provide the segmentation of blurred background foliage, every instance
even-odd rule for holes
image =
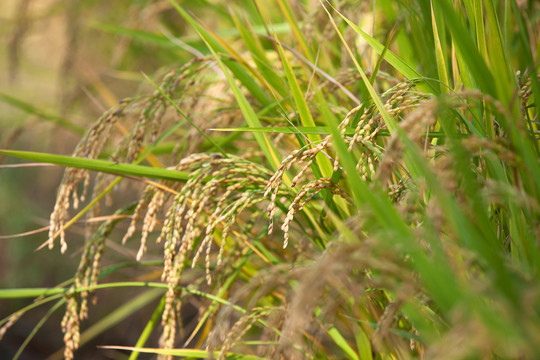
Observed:
[[[156,76],[191,59],[194,52],[205,48],[197,36],[167,1],[106,1],[4,0],[0,5],[0,147],[49,152],[59,154],[71,154],[83,133],[102,113],[123,98],[137,94],[143,81],[142,72]],[[17,234],[47,226],[64,169],[57,167],[27,168],[7,169],[0,174],[0,235]],[[46,231],[34,235],[0,240],[0,287],[7,288],[26,286],[54,286],[66,280],[77,268],[81,250],[64,257],[58,251],[34,250],[46,240]],[[63,315],[56,312],[20,359],[42,359],[62,348],[62,337],[59,324]],[[183,6],[207,21],[214,28],[231,28],[224,4],[241,9],[243,1],[208,2],[210,1],[183,1]],[[13,356],[32,328],[48,310],[40,308],[16,324],[0,343],[0,358]],[[151,304],[138,316],[133,316],[108,333],[106,342],[133,344],[145,324],[146,314],[153,311]],[[98,318],[123,302],[112,295],[103,295],[93,313]],[[4,318],[30,302],[25,300],[4,301],[0,302],[0,318]],[[79,353],[79,359],[97,359],[95,348],[91,345]],[[133,259],[133,253],[119,248],[124,253],[109,261]],[[186,44],[186,50],[170,41],[166,36],[177,37]],[[82,238],[83,226],[72,228],[72,234]],[[19,163],[2,156],[2,163]],[[130,277],[134,274],[128,271],[121,278]]]

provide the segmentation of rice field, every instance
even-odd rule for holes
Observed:
[[[20,320],[34,319],[9,357],[24,359],[46,331],[64,344],[35,358],[188,359],[533,359],[540,357],[540,181],[538,104],[540,100],[539,61],[540,3],[533,1],[462,0],[336,1],[293,0],[245,1],[136,1],[108,5],[103,0],[80,5],[46,4],[36,11],[29,0],[22,0],[9,30],[11,69],[25,79],[28,75],[17,44],[44,18],[66,14],[66,54],[59,62],[60,95],[54,110],[42,109],[39,99],[0,92],[2,103],[59,132],[49,134],[54,143],[63,141],[60,134],[69,132],[74,145],[66,152],[1,136],[3,160],[12,165],[0,167],[0,175],[28,171],[48,176],[41,163],[64,167],[62,180],[51,185],[55,193],[47,225],[36,236],[37,257],[71,264],[55,284],[37,285],[11,281],[0,289],[0,299],[12,309],[0,321],[0,338],[7,336]],[[10,246],[24,237],[2,234]],[[92,75],[92,59],[106,70]],[[2,223],[21,215],[4,213]],[[39,177],[25,180],[41,188]],[[114,332],[126,331],[120,342]],[[39,271],[49,272],[47,260]]]

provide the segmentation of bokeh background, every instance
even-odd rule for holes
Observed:
[[[142,73],[155,77],[193,57],[197,44],[192,42],[197,39],[167,1],[116,1],[2,0],[0,4],[0,148],[45,152],[70,155],[83,133],[105,110],[115,105],[120,99],[148,90],[148,84],[144,85]],[[60,254],[59,248],[36,250],[47,238],[47,230],[26,236],[9,237],[47,226],[63,171],[60,167],[0,167],[0,284],[1,288],[50,287],[65,281],[76,271],[81,252],[74,249],[64,256]],[[134,316],[129,317],[97,337],[77,352],[77,359],[97,359],[94,349],[97,343],[133,345],[156,304],[157,300],[147,305]],[[57,311],[45,324],[22,355],[20,359],[61,359],[62,335],[60,327],[63,311]],[[47,311],[46,307],[30,311],[10,329],[0,343],[0,359],[10,359]],[[91,310],[91,319],[85,325],[89,326],[103,315],[121,305],[121,300],[106,291],[100,294],[98,302]],[[182,5],[199,17],[214,20],[207,23],[219,27],[219,14],[205,1],[184,1]],[[0,318],[4,318],[32,301],[31,300],[0,301]],[[114,261],[129,261],[134,259],[133,251],[117,246]],[[68,237],[76,243],[83,238],[83,225],[71,227]],[[101,351],[103,358],[122,358],[121,353]],[[0,157],[0,165],[22,163],[16,159]],[[116,274],[120,279],[138,275],[127,269]],[[167,36],[178,37],[177,46],[172,46]],[[186,317],[192,316],[195,310],[188,307]],[[235,6],[235,2],[228,1],[229,6]]]

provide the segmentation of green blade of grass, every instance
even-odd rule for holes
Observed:
[[[242,92],[229,72],[229,70],[221,60],[219,56],[210,45],[207,41],[206,37],[200,32],[201,37],[213,54],[220,67],[225,75],[246,122],[251,127],[261,127],[260,120]],[[277,152],[273,145],[265,134],[258,133],[254,133],[255,138],[259,146],[275,171],[279,165],[280,161],[277,155]]]
[[[287,58],[284,53],[283,48],[279,40],[275,36],[275,42],[277,46],[277,49],[281,59],[289,85],[290,89],[299,114],[302,126],[315,126],[315,124],[307,103],[304,98],[296,77],[293,72],[292,68]],[[312,142],[315,138],[311,137]]]
[[[71,226],[104,197],[108,193],[124,178],[118,177],[112,182],[87,205],[70,220],[64,224],[63,230],[65,230]],[[185,118],[184,121],[178,123],[160,136],[155,143],[148,147],[144,153],[139,156],[133,164],[122,164],[125,165],[129,165],[133,170],[133,166],[140,167],[138,164],[144,160],[158,144],[171,134],[175,129],[183,124],[186,120]],[[151,171],[156,170],[162,170],[171,171],[165,169],[150,167],[142,167],[139,171],[143,169]],[[174,170],[178,173],[177,175],[187,180],[188,174]],[[55,239],[61,234],[58,231],[53,238]],[[63,157],[69,161],[75,157]],[[171,179],[179,181],[183,179]],[[115,162],[114,165],[120,165]],[[129,176],[128,174],[123,176]],[[84,159],[90,161],[89,159]]]
[[[7,289],[0,289],[0,299],[19,298],[45,296],[49,296],[48,301],[52,300],[64,295],[78,293],[86,291],[89,292],[105,289],[133,287],[154,288],[156,289],[169,290],[169,285],[165,283],[134,281],[128,281],[124,282],[115,282],[105,283],[84,287],[72,288],[64,287],[42,288],[29,288]],[[206,298],[216,303],[227,306],[242,314],[248,314],[247,310],[221,297],[187,287],[181,286],[176,286],[174,290],[181,290],[188,293]],[[256,321],[267,328],[268,324],[261,318]],[[279,330],[273,329],[279,335]]]
[[[148,348],[143,348],[123,346],[98,346],[98,348],[105,349],[125,350],[130,351],[143,353],[147,353],[159,355],[167,355],[191,358],[192,359],[200,359],[217,358],[219,354],[219,351],[211,352],[205,350],[187,349],[170,349]],[[228,360],[263,360],[263,358],[257,356],[251,355],[246,355],[231,353],[227,353],[224,357]]]
[[[401,235],[394,240],[404,245],[415,262],[415,266],[421,275],[427,287],[433,292],[433,296],[442,308],[449,310],[464,297],[470,298],[454,278],[453,271],[445,259],[445,255],[435,237],[433,241],[433,260],[437,265],[436,269],[432,261],[419,246],[403,219],[389,202],[385,194],[380,193],[376,194],[363,183],[356,170],[356,162],[347,150],[335,123],[331,127],[337,151],[342,159],[349,183],[355,199],[359,207],[369,204],[371,209],[383,228],[392,229]],[[321,3],[360,75],[372,99],[391,133],[396,133],[403,144],[404,150],[404,162],[413,179],[425,180],[439,199],[443,208],[450,216],[450,220],[464,240],[476,234],[473,227],[450,196],[441,185],[436,176],[432,173],[426,160],[422,155],[417,147],[407,136],[404,130],[396,124],[396,120],[389,116],[381,101],[342,35],[329,12],[321,1]],[[452,291],[440,287],[441,282],[451,284]]]
[[[3,93],[0,93],[0,100],[12,106],[24,111],[28,113],[39,117],[43,119],[51,122],[59,126],[72,131],[78,134],[84,135],[85,129],[73,123],[68,120],[56,115],[41,110],[30,104]]]
[[[122,26],[96,22],[92,24],[91,23],[91,27],[98,30],[113,34],[115,35],[124,36],[130,39],[158,46],[167,48],[178,49],[178,47],[163,35],[154,33],[147,31],[136,29],[127,28]]]
[[[433,35],[435,43],[435,52],[437,64],[437,68],[439,79],[442,83],[440,87],[442,92],[447,92],[448,87],[450,84],[448,74],[448,67],[446,62],[448,57],[446,51],[446,34],[444,26],[438,26],[443,22],[441,18],[442,14],[439,13],[435,14],[433,7],[431,5],[432,19],[432,23]]]
[[[498,91],[499,97],[503,103],[510,104],[513,100],[514,94],[517,84],[515,75],[511,68],[505,46],[493,0],[482,1],[486,10],[486,26],[485,31],[491,35],[485,39],[488,41],[486,45],[489,50],[489,55],[486,60],[488,61],[491,70],[495,75],[494,80]]]
[[[356,347],[358,350],[358,354],[362,360],[373,360],[373,353],[372,346],[369,339],[367,332],[358,324],[354,323],[352,325],[355,339]]]
[[[330,126],[333,136],[335,149],[340,157],[342,165],[347,175],[346,179],[352,192],[355,201],[359,209],[369,207],[376,220],[385,231],[390,231],[396,236],[390,236],[386,239],[406,247],[408,255],[413,259],[414,267],[422,276],[424,282],[441,308],[448,310],[452,308],[463,296],[450,267],[442,257],[433,262],[419,245],[406,223],[384,193],[377,188],[371,188],[361,179],[356,168],[356,161],[351,153],[347,151],[347,146],[341,137],[336,123]],[[441,287],[444,282],[447,286]]]
[[[408,64],[400,58],[394,53],[390,50],[387,50],[384,54],[384,59],[392,66],[402,74],[408,79],[422,78],[422,76]],[[339,14],[342,19],[372,47],[375,52],[379,55],[383,54],[385,46],[372,37],[361,29],[355,24],[334,8],[337,14]]]
[[[376,106],[383,119],[386,126],[391,133],[397,132],[399,136],[402,140],[406,140],[407,136],[399,127],[395,119],[389,115],[380,98],[371,84],[364,71],[358,62],[352,51],[348,45],[333,18],[328,10],[320,0],[320,2],[327,14],[343,45],[347,51],[355,66],[372,100]],[[413,177],[417,176],[420,174],[417,163],[410,160],[408,152],[416,150],[414,149],[405,147],[405,162],[409,172],[413,175]],[[411,145],[411,142],[404,141],[405,144]]]
[[[350,91],[346,87],[315,64],[292,47],[284,43],[280,43],[282,47],[290,52],[298,59],[318,74],[336,86],[348,97],[356,104],[360,104],[361,101]],[[260,36],[264,38],[275,43],[276,39],[272,37],[265,35]]]
[[[453,42],[458,49],[466,64],[471,75],[480,89],[484,92],[498,99],[498,96],[493,76],[470,36],[465,26],[451,3],[447,0],[432,1],[433,6],[444,15],[444,20],[452,36]]]
[[[55,295],[67,291],[66,289],[62,288],[12,288],[10,289],[0,289],[0,298],[3,299],[29,298],[44,297],[51,295]]]
[[[154,328],[159,324],[161,315],[165,306],[165,301],[167,297],[163,296],[159,304],[155,309],[151,317],[138,339],[134,347],[139,348],[143,347],[151,334]],[[138,358],[139,352],[134,351],[130,355],[129,360],[135,360]]]
[[[0,298],[7,299],[38,298],[28,305],[18,310],[15,314],[23,314],[31,310],[47,303],[61,298],[68,290],[67,286],[71,285],[73,282],[73,278],[61,284],[56,287],[50,288],[2,289],[0,289]],[[163,262],[147,261],[141,262],[125,262],[105,267],[100,271],[99,280],[108,275],[126,267],[141,266],[158,266],[163,264]],[[0,326],[2,326],[11,319],[11,315],[0,320]],[[46,295],[50,293],[51,295]]]
[[[272,66],[262,46],[258,37],[253,35],[255,34],[252,28],[248,28],[248,25],[244,24],[238,16],[232,13],[232,18],[236,26],[240,32],[240,34],[247,48],[251,51],[253,59],[262,76],[266,81],[277,93],[283,97],[287,97],[287,91],[280,77]]]
[[[121,322],[144,306],[155,300],[158,296],[163,294],[164,291],[160,289],[151,289],[126,302],[107,315],[105,315],[98,321],[83,332],[81,332],[79,346],[81,347],[108,329]],[[61,360],[63,357],[64,348],[63,348],[46,359],[50,360]]]
[[[370,79],[370,84],[374,85],[378,73],[380,69],[380,67],[391,44],[395,33],[396,32],[397,24],[396,24],[389,33],[383,49],[377,60]]]
[[[328,135],[332,132],[329,126],[296,126],[294,127],[287,126],[283,127],[249,127],[214,128],[210,130],[224,132],[253,132],[274,133],[297,134],[299,133],[306,134]],[[425,134],[430,138],[442,138],[446,137],[446,134],[442,132],[431,132],[431,131]],[[345,129],[345,135],[352,135],[355,133],[355,129],[350,127]],[[390,136],[389,130],[383,129],[379,131],[379,136]],[[457,137],[466,137],[466,134],[458,134]]]
[[[65,299],[61,299],[48,310],[48,311],[36,325],[20,346],[16,354],[13,356],[12,360],[17,360],[20,356],[28,344],[39,330],[53,313],[61,307],[65,303]]]
[[[348,359],[356,360],[360,360],[360,357],[358,355],[335,326],[332,326],[327,332],[335,343],[338,345],[347,356]]]
[[[98,22],[93,22],[90,26],[92,28],[116,35],[125,36],[131,39],[159,46],[170,48],[178,48],[175,44],[171,43],[166,36],[138,29],[134,29],[116,25]],[[240,30],[236,28],[230,28],[217,31],[216,34],[223,37],[235,37],[240,34]],[[272,26],[278,34],[286,34],[290,32],[290,25],[287,23],[276,23]],[[200,39],[195,35],[182,36],[181,40],[191,45],[200,44]],[[260,25],[259,26],[255,26],[251,29],[252,33],[258,35],[266,33],[264,26]]]
[[[311,62],[313,59],[313,53],[309,47],[305,38],[303,34],[298,25],[299,23],[295,18],[295,16],[290,6],[289,1],[280,0],[276,0],[278,5],[281,10],[283,15],[287,21],[291,28],[292,32],[304,54]]]
[[[143,72],[143,75],[148,82],[171,104],[182,117],[204,137],[207,141],[211,143],[216,150],[220,152],[223,156],[227,158],[228,156],[222,148],[216,143],[193,122],[190,117],[185,114],[185,113],[160,87],[145,74]]]
[[[297,79],[287,58],[284,53],[283,48],[279,40],[275,37],[278,52],[280,56],[294,101],[299,114],[302,126],[314,127],[315,125],[311,112],[298,83]],[[320,173],[325,177],[330,177],[333,171],[329,160],[321,154],[318,154],[315,159],[318,168],[312,167],[316,176]],[[307,137],[310,142],[315,142],[321,139],[315,135],[308,134]]]
[[[249,91],[260,103],[266,106],[270,104],[270,100],[258,83],[253,81],[252,77],[248,73],[242,66],[241,62],[231,61],[227,61],[227,66],[234,75]],[[215,52],[224,53],[228,53],[216,38],[200,24],[174,0],[168,0],[171,4],[182,17],[199,33],[201,37],[206,43],[208,48]]]
[[[82,158],[44,153],[9,150],[0,150],[1,154],[19,158],[38,162],[47,163],[68,167],[80,168],[123,176],[143,177],[166,180],[184,181],[188,179],[189,174],[184,172],[133,164],[124,164],[103,160]]]

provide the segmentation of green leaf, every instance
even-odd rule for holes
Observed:
[[[300,86],[291,66],[286,56],[285,56],[283,48],[279,40],[275,37],[277,47],[286,75],[293,98],[300,117],[301,123],[304,126],[308,126],[313,127],[315,124],[310,110]],[[312,168],[316,177],[320,172],[323,176],[328,177],[333,173],[332,165],[327,158],[320,154],[315,158],[317,165],[313,164]],[[312,142],[320,140],[320,137],[312,135],[306,137]]]
[[[178,49],[178,46],[169,40],[166,36],[142,30],[136,29],[126,28],[126,27],[96,22],[91,25],[93,28],[109,33],[122,36],[125,36],[131,39],[143,42],[162,47]]]
[[[266,53],[258,37],[254,35],[255,33],[253,29],[248,24],[244,24],[239,17],[233,13],[232,18],[239,31],[242,38],[248,49],[252,53],[252,57],[261,75],[268,84],[283,97],[287,96],[287,91],[280,77],[275,70],[271,61],[267,57]]]
[[[253,79],[242,66],[240,61],[227,61],[227,66],[234,75],[249,91],[260,103],[266,106],[270,104],[269,98],[257,82],[253,81]],[[200,24],[174,0],[168,0],[172,5],[183,18],[200,34],[202,39],[206,42],[209,49],[217,53],[228,53],[233,56],[235,55],[227,52],[220,42],[216,35],[211,33]]]
[[[360,357],[358,355],[354,350],[348,343],[341,333],[340,333],[336,327],[332,326],[328,331],[328,333],[330,336],[338,346],[342,349],[349,359],[358,360],[360,360]]]
[[[185,181],[189,178],[189,174],[184,172],[140,165],[118,163],[111,161],[92,159],[81,158],[68,156],[34,152],[9,150],[0,150],[0,153],[6,155],[23,159],[45,163],[50,163],[62,166],[69,167],[79,168],[125,176],[142,177],[166,180]]]
[[[455,45],[459,51],[469,69],[471,74],[479,88],[485,92],[497,98],[497,93],[493,76],[470,36],[467,30],[453,6],[448,0],[439,0],[433,2],[433,6],[437,8],[444,15],[444,19],[451,34]]]
[[[209,49],[210,49],[219,65],[225,75],[241,111],[247,123],[251,127],[261,127],[260,121],[257,115],[236,83],[235,80],[229,72],[229,70],[225,65],[208,41],[207,38],[204,34],[200,33],[202,39],[206,42]],[[280,163],[276,150],[268,137],[263,134],[255,133],[255,138],[259,146],[270,163],[273,169],[277,169]]]
[[[351,21],[338,11],[334,9],[350,27],[361,36],[373,49],[378,55],[384,54],[384,59],[397,70],[404,75],[408,79],[420,78],[422,76],[409,65],[390,50],[385,51],[385,46],[372,37],[361,29]]]
[[[210,129],[214,131],[229,132],[260,132],[267,133],[306,134],[312,134],[327,135],[331,133],[331,128],[327,126],[299,126],[293,127],[288,126],[284,127],[262,127],[218,128]],[[429,138],[443,138],[447,136],[442,132],[429,132],[425,135]],[[346,128],[345,135],[349,136],[355,134],[355,128]],[[389,130],[383,129],[379,131],[379,135],[384,136],[390,136]],[[467,136],[465,135],[456,135],[459,136]]]
[[[13,288],[11,289],[0,289],[0,299],[13,299],[28,298],[43,297],[57,294],[60,292],[66,292],[68,289],[60,288]]]
[[[98,346],[98,348],[104,349],[108,349],[125,350],[134,351],[142,353],[148,353],[162,355],[166,355],[179,356],[199,359],[216,358],[219,356],[219,351],[211,352],[205,350],[189,349],[170,349],[148,348],[143,348],[123,346]],[[229,360],[263,360],[264,358],[259,357],[252,355],[246,355],[231,353],[227,353],[225,358]]]
[[[23,342],[19,348],[16,354],[13,356],[12,360],[17,360],[22,353],[26,347],[49,318],[49,317],[65,303],[65,299],[60,299],[57,303],[53,305],[28,335]]]
[[[161,315],[165,306],[165,301],[167,297],[163,296],[159,304],[155,309],[150,319],[139,337],[138,341],[135,345],[135,347],[143,347],[151,334],[153,330],[160,322]],[[138,358],[139,352],[134,351],[130,355],[129,360],[135,360]]]
[[[59,126],[72,131],[78,134],[84,134],[85,130],[81,127],[61,117],[47,112],[39,109],[34,106],[30,104],[3,93],[0,93],[0,100],[10,105],[26,112],[30,114],[34,115],[51,122]]]
[[[101,316],[100,320],[95,323],[83,332],[80,335],[80,346],[82,346],[112,327],[125,320],[129,316],[136,312],[143,307],[151,302],[164,292],[162,289],[151,289],[133,298],[125,299],[124,304],[114,309],[111,313]],[[63,357],[63,348],[47,358],[50,360],[61,360]]]

